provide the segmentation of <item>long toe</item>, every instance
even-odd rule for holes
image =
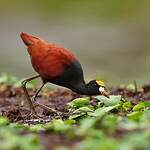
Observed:
[[[29,118],[29,119],[33,118],[40,119],[44,118],[44,116],[38,114],[38,113],[31,111],[30,113],[24,116],[24,118]]]
[[[59,117],[61,114],[62,113],[58,111],[45,105],[41,104],[37,102],[34,102],[37,108],[37,106],[38,106],[50,112],[52,112],[58,115]]]

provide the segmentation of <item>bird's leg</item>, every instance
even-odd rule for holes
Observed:
[[[36,102],[36,99],[39,93],[42,89],[44,86],[45,84],[44,81],[40,88],[36,91],[35,95],[32,97],[32,101]]]
[[[47,110],[47,111],[56,113],[56,114],[60,115],[60,112],[56,111],[56,110],[49,107],[45,105],[41,104],[36,101],[36,99],[40,91],[41,91],[45,84],[45,82],[43,82],[43,83],[40,88],[39,88],[35,94],[32,99],[32,103],[33,102],[36,104],[35,107],[39,106],[40,107],[43,109]]]
[[[40,77],[40,75],[35,75],[37,76],[34,76],[30,78],[26,79],[22,81],[22,87],[24,91],[26,97],[28,101],[31,111],[32,114],[33,112],[34,116],[35,116],[39,118],[40,118],[37,114],[34,106],[28,92],[26,86],[26,84],[30,81]]]
[[[43,81],[43,83],[40,88],[39,88],[35,94],[32,99],[33,101],[36,105],[37,106],[41,107],[42,108],[47,110],[48,111],[53,112],[57,114],[60,113],[54,109],[51,108],[45,105],[41,104],[36,101],[36,98],[43,87],[44,87],[45,83]]]
[[[57,111],[56,110],[49,107],[45,105],[41,104],[36,101],[36,99],[39,93],[42,89],[44,87],[45,83],[43,83],[40,88],[39,88],[35,94],[32,99],[33,101],[36,105],[37,106],[38,106],[51,112],[53,112],[57,113]]]
[[[41,76],[39,75],[36,76],[32,77],[27,79],[23,81],[22,82],[22,87],[24,91],[25,95],[27,99],[31,110],[31,115],[32,113],[35,117],[40,118],[42,117],[40,116],[36,113],[35,107],[38,106],[42,108],[47,110],[48,111],[53,112],[59,115],[60,113],[54,109],[51,108],[45,105],[41,104],[37,102],[36,103],[36,99],[39,93],[44,86],[46,84],[43,82],[42,86],[39,88],[35,94],[32,99],[34,100],[32,101],[27,90],[26,85],[28,82],[37,78]],[[34,101],[35,105],[33,103]]]

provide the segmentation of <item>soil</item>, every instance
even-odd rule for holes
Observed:
[[[54,112],[50,112],[37,107],[36,110],[38,114],[42,115],[44,119],[42,120],[37,119],[30,115],[30,110],[22,88],[14,88],[10,86],[2,85],[0,85],[0,115],[3,116],[7,116],[11,122],[14,122],[26,124],[35,124],[40,122],[44,123],[49,121],[56,117],[56,115]],[[66,104],[72,100],[78,97],[82,96],[77,94],[69,90],[60,89],[54,90],[49,90],[45,89],[39,95],[37,99],[37,102],[41,103],[56,110],[56,111],[60,112],[60,118],[64,119],[68,118],[69,114],[67,105]],[[79,141],[81,140],[77,138],[71,140],[63,134],[59,134],[59,135],[55,134],[51,131],[42,131],[44,132],[36,133],[39,135],[41,142],[46,150],[52,149],[55,145],[67,145],[71,147],[72,146]],[[145,85],[139,90],[134,92],[128,90],[124,88],[109,88],[110,94],[118,95],[118,94],[129,98],[133,104],[137,104],[140,101],[146,101],[150,100],[150,85]],[[34,95],[36,90],[30,89],[28,89],[30,96]],[[91,104],[95,106],[95,100],[91,98]],[[49,139],[51,139],[51,142],[49,142]]]

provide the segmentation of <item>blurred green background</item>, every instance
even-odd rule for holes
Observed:
[[[72,0],[24,0],[26,1],[18,0],[0,0],[0,73],[5,72],[13,74],[22,77],[27,77],[35,74],[30,64],[29,57],[24,45],[19,36],[20,32],[23,31],[41,37],[46,40],[56,43],[69,49],[77,55],[84,69],[86,79],[95,78],[101,78],[106,80],[109,85],[116,85],[124,83],[129,83],[136,79],[138,84],[150,83],[150,0]]]

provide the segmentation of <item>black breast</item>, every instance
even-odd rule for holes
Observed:
[[[68,65],[65,66],[64,73],[61,75],[56,77],[49,81],[49,82],[62,86],[72,89],[73,86],[74,88],[74,85],[80,83],[80,82],[84,82],[83,73],[82,67],[80,63],[78,61],[74,61]]]

